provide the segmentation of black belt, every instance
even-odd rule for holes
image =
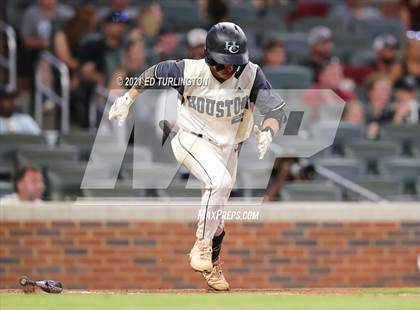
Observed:
[[[215,145],[219,147],[225,147],[228,145],[221,145],[216,142],[213,140],[207,137],[202,134],[194,133],[196,132],[189,131],[182,129],[181,130],[194,135],[198,137],[206,140]]]

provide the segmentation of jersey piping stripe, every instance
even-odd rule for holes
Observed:
[[[211,185],[211,187],[208,199],[206,205],[204,220],[203,231],[202,239],[204,239],[206,224],[208,208],[209,201],[212,193],[212,188],[213,184],[211,178],[206,170],[200,162],[187,148],[183,146],[180,140],[180,136],[178,134],[178,141],[182,148],[197,162],[204,171],[208,177]]]
[[[281,101],[283,102],[278,106],[272,109],[270,112],[276,111],[284,107],[286,103],[285,101]],[[260,116],[266,116],[263,114],[257,114]]]
[[[283,101],[279,106],[271,110],[274,111],[275,111],[281,108],[285,105],[285,101]]]

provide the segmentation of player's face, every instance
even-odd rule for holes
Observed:
[[[213,74],[215,76],[220,79],[226,80],[230,78],[235,72],[235,68],[236,69],[234,65],[231,65],[227,64],[229,65],[224,65],[224,68],[221,70],[217,71],[216,66],[214,66],[210,67]]]

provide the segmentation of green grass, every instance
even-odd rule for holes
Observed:
[[[373,294],[390,295],[394,295],[399,294],[397,295],[410,294],[416,294],[420,296],[420,287],[413,287],[411,288],[394,288],[374,289],[366,289],[364,292],[368,294]]]
[[[420,295],[413,295],[406,297],[385,295],[389,294],[418,294],[420,290],[403,289],[392,292],[388,290],[376,290],[372,292],[349,295],[283,295],[271,293],[263,293],[205,294],[194,293],[188,294],[149,293],[129,294],[78,294],[80,293],[55,295],[40,293],[29,295],[13,293],[6,293],[0,294],[0,310],[47,310],[51,309],[58,310],[105,310],[152,309],[213,310],[238,309],[243,310],[270,309],[335,310],[351,310],[355,309],[366,310],[370,309],[387,310],[420,310]]]

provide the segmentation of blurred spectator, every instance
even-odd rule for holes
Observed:
[[[406,32],[407,31],[409,30],[420,31],[420,1],[414,0],[400,0],[400,17],[404,24]]]
[[[315,172],[313,165],[306,159],[290,158],[277,158],[275,161],[274,168],[272,174],[264,199],[266,201],[273,201],[278,200],[278,196],[284,183],[294,181],[301,181],[310,180],[314,178]]]
[[[207,2],[207,13],[209,21],[209,28],[214,24],[221,22],[228,21],[229,21],[230,12],[230,8],[227,0],[212,0]]]
[[[19,170],[16,175],[14,181],[15,192],[16,193],[4,196],[0,201],[3,203],[36,202],[37,203],[41,202],[45,189],[45,187],[42,174],[41,174],[40,170],[34,167],[24,167]]]
[[[89,102],[90,91],[90,87],[89,83],[82,83],[81,71],[82,67],[81,60],[81,43],[96,31],[97,20],[95,6],[88,4],[84,4],[77,9],[74,17],[67,23],[66,23],[61,31],[57,32],[54,38],[54,50],[57,57],[67,65],[70,71],[71,87],[71,100],[70,111],[71,119],[84,127],[87,127],[86,103]],[[85,81],[87,76],[83,76]],[[95,78],[95,75],[90,78]]]
[[[130,20],[134,18],[136,14],[136,10],[132,7],[130,7],[130,0],[108,0],[108,5],[100,8],[99,10],[98,8],[98,20],[101,21],[105,18],[112,12],[124,12]]]
[[[163,28],[160,33],[158,41],[154,47],[153,51],[158,57],[160,61],[172,59],[179,59],[183,57],[184,52],[184,48],[181,48],[180,43],[180,35],[169,27],[167,28]]]
[[[365,124],[365,113],[363,107],[358,101],[355,101],[350,104],[346,104],[344,109],[342,121],[349,123],[354,124],[362,125]]]
[[[146,53],[144,45],[142,41],[138,39],[130,39],[125,43],[125,47],[123,52],[122,65],[114,72],[113,77],[110,81],[108,88],[110,90],[124,89],[124,85],[121,85],[121,81],[125,82],[126,78],[138,78],[145,69],[147,69],[145,65]]]
[[[402,73],[402,67],[400,62],[398,58],[399,46],[397,38],[391,34],[384,34],[375,38],[373,44],[373,48],[376,54],[375,63],[372,64],[373,71],[382,73],[388,75],[392,82],[394,82],[399,79]]]
[[[417,84],[415,78],[410,76],[405,76],[396,82],[394,86],[394,90],[395,102],[393,120],[396,123],[419,123],[420,105],[416,97]]]
[[[109,70],[109,66],[114,66],[117,67],[120,61],[120,47],[123,41],[124,35],[127,29],[127,24],[128,20],[118,12],[113,12],[106,17],[101,27],[102,33],[98,38],[87,40],[81,45],[80,57],[82,64],[81,71],[82,75],[85,80],[92,81],[100,84],[104,84],[110,74],[106,74],[110,71],[112,72],[115,70]],[[110,62],[114,63],[111,65]]]
[[[137,23],[130,33],[131,38],[143,39],[147,49],[151,49],[157,42],[158,36],[160,32],[163,25],[163,19],[164,21],[162,10],[158,2],[152,2],[142,6],[141,6],[138,12]]]
[[[403,66],[404,74],[413,76],[417,81],[417,85],[420,85],[420,40],[416,40],[412,39],[413,40],[407,40],[404,50]]]
[[[324,63],[330,60],[332,56],[332,52],[334,48],[334,44],[332,40],[332,33],[330,29],[324,26],[316,26],[309,31],[308,41],[311,48],[310,55],[308,59],[302,62],[302,65],[307,67],[311,69],[314,73],[322,67]]]
[[[379,19],[383,17],[383,15],[380,10],[372,6],[367,5],[366,1],[360,0],[347,0],[343,3],[342,1],[337,1],[338,3],[331,9],[330,13],[330,17],[340,21],[346,30],[352,30],[352,26],[355,19],[362,20],[366,20]]]
[[[54,42],[54,50],[57,57],[67,65],[72,75],[72,88],[76,88],[78,82],[78,78],[75,74],[79,67],[80,63],[79,59],[80,55],[80,43],[83,37],[90,33],[94,32],[96,29],[96,19],[95,6],[86,3],[78,8],[75,15],[64,27],[62,31],[58,31],[55,35]]]
[[[37,135],[41,134],[41,130],[37,123],[28,114],[18,113],[16,111],[16,106],[15,101],[16,93],[12,93],[3,91],[0,91],[0,134],[32,134]]]
[[[89,104],[93,95],[97,85],[106,86],[114,71],[120,66],[121,60],[121,48],[124,36],[127,30],[127,26],[128,20],[126,16],[120,12],[113,12],[106,17],[101,26],[101,34],[89,36],[83,40],[80,49],[80,76],[81,82],[77,94],[77,100],[72,100],[71,107],[71,115],[72,121],[85,128],[89,127]]]
[[[52,46],[52,41],[56,28],[58,28],[56,24],[65,21],[72,17],[73,13],[73,9],[66,5],[61,4],[56,0],[38,0],[37,3],[28,7],[23,14],[21,29],[20,29],[24,51],[23,60],[21,64],[21,73],[27,77],[32,77],[33,73],[33,66],[41,50],[48,49]]]
[[[341,64],[333,59],[332,61],[322,64],[315,73],[315,83],[312,88],[305,93],[304,98],[305,103],[314,107],[318,107],[325,104],[333,104],[337,103],[337,94],[343,101],[351,102],[357,99],[356,95],[351,91],[343,87],[345,81],[343,71]]]
[[[295,1],[294,5],[295,7],[292,11],[287,14],[286,19],[289,25],[295,21],[301,18],[310,17],[323,17],[327,15],[329,11],[328,5],[319,1],[309,1],[301,0],[299,1]],[[265,3],[268,4],[269,0]]]
[[[366,108],[366,118],[368,125],[367,132],[368,138],[372,139],[376,138],[379,132],[380,125],[391,120],[392,118],[392,112],[390,109],[389,104],[391,96],[392,87],[392,83],[389,77],[385,75],[380,73],[376,73],[368,77],[366,81],[366,85],[368,101]]]
[[[263,49],[262,64],[264,66],[280,66],[285,64],[286,62],[286,53],[283,42],[280,39],[275,38],[268,40],[268,42],[264,45]]]
[[[207,33],[205,29],[196,28],[191,30],[187,33],[188,54],[187,58],[194,59],[200,59],[204,58],[204,49],[206,37]]]

